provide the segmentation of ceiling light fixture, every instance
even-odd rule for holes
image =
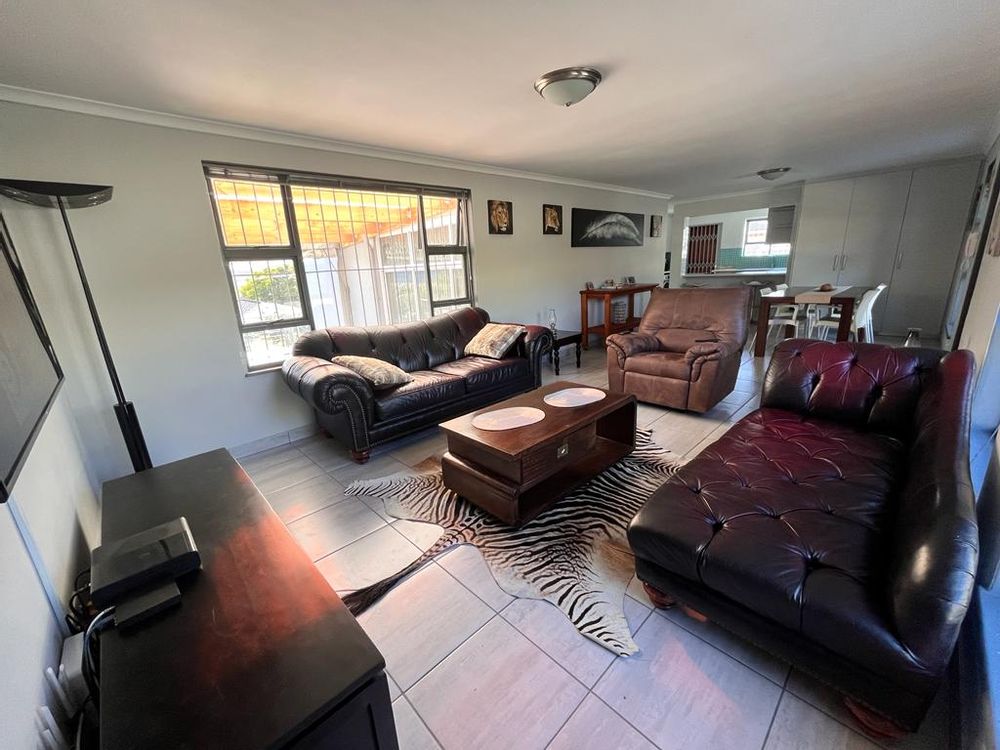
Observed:
[[[568,107],[581,101],[593,92],[602,79],[601,73],[597,69],[586,67],[570,67],[549,72],[537,79],[534,84],[535,90],[547,101],[556,105]]]
[[[785,174],[790,171],[790,167],[779,167],[777,168],[770,168],[758,171],[755,173],[764,180],[772,181],[777,180]]]

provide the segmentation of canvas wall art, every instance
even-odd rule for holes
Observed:
[[[512,202],[503,200],[491,200],[488,200],[488,211],[489,233],[492,234],[511,235],[513,231]]]
[[[650,237],[657,238],[662,236],[662,222],[663,218],[662,215],[650,215]]]
[[[561,205],[543,204],[542,211],[543,235],[561,235],[563,232],[563,210]]]
[[[643,240],[644,214],[639,214],[588,209],[572,208],[571,245],[577,247],[642,246]]]

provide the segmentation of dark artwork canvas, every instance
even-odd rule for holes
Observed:
[[[643,242],[644,215],[640,214],[572,208],[571,246],[576,247],[641,246]]]
[[[501,200],[488,200],[488,211],[489,233],[496,234],[511,235],[513,232],[512,213],[512,202]]]
[[[543,235],[561,235],[563,232],[563,211],[562,206],[550,204],[542,204]]]

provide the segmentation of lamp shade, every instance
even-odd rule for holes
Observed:
[[[587,97],[597,86],[602,78],[600,72],[592,68],[577,67],[575,68],[566,68],[550,72],[539,78],[534,85],[535,90],[548,102],[561,106],[570,106],[577,103]]]

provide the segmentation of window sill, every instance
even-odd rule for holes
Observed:
[[[249,377],[269,373],[280,372],[282,367],[279,363],[272,366],[246,371],[244,375],[245,377]]]

